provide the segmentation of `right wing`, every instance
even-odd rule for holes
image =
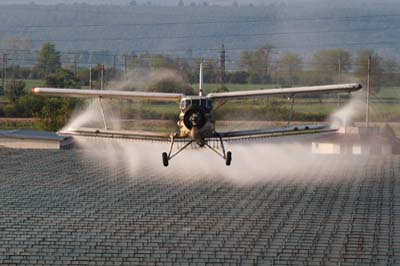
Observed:
[[[179,102],[183,96],[183,94],[175,93],[144,92],[134,91],[128,91],[106,90],[95,90],[73,89],[51,88],[33,88],[32,91],[34,94],[50,96],[69,97],[76,97],[99,98],[124,99],[139,100],[165,101]]]
[[[169,133],[155,132],[137,131],[115,130],[111,130],[91,128],[81,128],[75,129],[69,128],[69,129],[56,132],[62,136],[73,136],[96,137],[102,138],[121,139],[128,139],[150,141],[169,141],[174,134]]]

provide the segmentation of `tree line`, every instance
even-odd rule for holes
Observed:
[[[266,45],[256,50],[243,51],[240,56],[239,64],[225,73],[225,83],[256,84],[278,84],[284,86],[312,85],[345,82],[351,80],[365,81],[368,70],[368,58],[372,57],[372,87],[378,89],[383,86],[397,86],[400,82],[398,77],[399,63],[391,58],[385,58],[379,55],[372,49],[360,49],[355,54],[343,49],[328,49],[315,52],[307,61],[299,55],[293,52],[280,53],[276,55],[275,48],[271,45]],[[100,73],[96,65],[100,63],[107,66],[106,73],[106,80],[122,78],[124,68],[132,69],[139,68],[165,68],[177,70],[185,78],[188,83],[197,83],[199,64],[203,61],[205,82],[215,83],[220,81],[220,62],[216,59],[203,59],[188,57],[182,58],[160,54],[146,53],[140,54],[130,53],[120,58],[109,51],[93,52],[99,58],[93,57],[89,63],[90,51],[81,51],[62,53],[56,51],[54,45],[45,42],[37,57],[32,59],[35,63],[33,67],[14,64],[8,68],[8,77],[16,79],[41,79],[61,66],[74,72],[81,82],[81,86],[89,86],[89,65],[93,66],[92,79],[98,81]],[[19,62],[18,55],[12,61]]]

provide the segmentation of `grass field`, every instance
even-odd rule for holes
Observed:
[[[265,89],[278,87],[278,85],[270,84],[229,84],[229,83],[224,85],[230,91],[249,90]],[[208,93],[217,90],[220,86],[220,84],[204,84],[204,89],[206,93]],[[195,90],[198,88],[198,84],[192,84],[192,86]]]
[[[380,98],[391,98],[400,99],[400,87],[386,87],[388,88],[383,88],[377,93],[377,97]]]
[[[0,118],[0,129],[34,129],[35,127],[33,119],[27,118]]]

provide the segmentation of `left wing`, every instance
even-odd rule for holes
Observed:
[[[207,96],[208,98],[216,100],[225,100],[241,98],[245,98],[264,97],[278,95],[291,95],[309,93],[320,93],[343,92],[350,92],[358,90],[362,88],[362,85],[357,83],[352,83],[348,84],[340,84],[334,85],[314,86],[304,87],[284,88],[266,89],[243,91],[228,92],[214,93],[209,93]]]
[[[234,139],[245,139],[274,137],[292,135],[311,134],[329,132],[336,131],[336,129],[332,129],[325,125],[303,125],[295,126],[276,128],[263,129],[247,130],[235,131],[225,132],[220,132],[216,134],[225,140]]]

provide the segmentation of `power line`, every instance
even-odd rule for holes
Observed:
[[[383,46],[381,45],[395,44],[399,42],[395,41],[372,41],[370,42],[349,42],[345,43],[341,42],[333,43],[319,43],[307,44],[307,48],[309,47],[325,47],[326,49],[329,47],[333,47],[337,48],[358,46],[365,47],[374,45],[378,45]],[[137,53],[139,52],[150,53],[156,53],[165,54],[169,52],[187,52],[189,48],[182,48],[180,49],[175,48],[173,49],[134,49],[133,51]],[[249,47],[234,47],[226,48],[227,51],[235,51],[252,50],[256,50],[262,48],[259,46],[253,47],[247,46]],[[296,45],[290,46],[275,44],[272,43],[273,49],[278,50],[293,48],[306,48],[305,46],[300,46]],[[208,52],[213,51],[217,51],[221,48],[190,48],[193,51],[204,51]],[[64,42],[64,40],[42,40],[42,42]],[[117,41],[121,39],[109,39],[105,41]],[[74,52],[70,52],[66,54],[77,54]],[[0,49],[0,50],[4,50],[13,51],[8,49]],[[101,56],[101,51],[97,54]],[[102,39],[97,39],[98,42]],[[73,41],[80,41],[77,39]],[[112,57],[112,54],[108,55]],[[84,41],[89,41],[88,39]],[[104,52],[109,52],[108,50]]]
[[[109,51],[83,51],[88,53],[89,57],[93,56],[110,57],[117,56],[122,59],[124,56],[133,58],[136,56],[130,56],[125,53],[113,53]],[[352,46],[377,45],[392,43],[396,42],[380,42],[367,42],[345,43],[340,43],[324,45],[325,46],[345,45]],[[134,51],[139,52],[143,52],[147,53],[154,52],[160,52],[160,54],[154,54],[157,56],[163,56],[178,60],[182,59],[184,60],[195,59],[197,58],[192,58],[178,57],[173,55],[162,53],[166,51],[136,50]],[[15,53],[16,54],[20,53],[29,54],[33,56],[37,56],[40,51],[36,50],[26,50],[4,49],[0,49],[0,51],[4,51],[11,54]],[[260,49],[260,47],[233,47],[231,48],[225,48],[225,50],[231,51],[235,50],[246,51],[254,51]],[[58,52],[63,55],[71,56],[71,61],[67,63],[73,63],[73,57],[77,55],[84,55],[81,50],[76,52]],[[191,49],[194,51],[219,51],[221,48],[205,48],[203,49]],[[142,56],[146,54],[142,54],[139,60],[146,61],[144,60],[150,61],[155,59]],[[24,58],[11,58],[14,60],[19,61],[23,60],[27,61],[32,60],[34,61],[34,59]],[[284,48],[289,48],[289,46],[274,46],[272,49],[276,50]],[[169,50],[169,52],[175,51],[176,52],[185,52],[188,50],[177,49]],[[237,62],[237,60],[227,60],[226,63],[233,63]],[[308,63],[303,62],[303,64],[318,64],[320,63],[306,62]],[[336,63],[333,63],[329,66],[336,66]],[[293,47],[299,48],[297,45]],[[269,60],[270,63],[274,61]],[[350,64],[344,64],[347,65],[352,65]]]
[[[400,74],[400,66],[392,68],[392,71],[384,71],[382,70],[375,73],[372,69],[371,75],[377,75],[375,74],[383,75],[387,75]],[[332,74],[332,72],[337,72],[334,70],[329,71],[325,70],[311,69],[306,69],[302,68],[299,72],[306,72],[321,73]],[[304,62],[304,64],[323,66],[330,66],[330,67],[335,65],[334,63],[330,64],[322,64],[311,62]],[[253,64],[252,66],[259,70],[268,70],[267,66],[259,64]],[[218,70],[217,59],[215,59],[215,65],[210,66],[206,65],[203,66],[204,69],[213,69]],[[364,64],[349,63],[348,66],[352,68],[358,66],[364,66]],[[246,67],[240,67],[238,68],[231,68],[226,70],[231,72],[233,71],[237,71],[241,69],[246,69]],[[279,70],[273,70],[272,73],[274,74],[287,73],[287,71]],[[122,68],[126,67],[125,63],[115,63],[115,66],[118,66]],[[73,67],[74,62],[70,61],[62,61],[63,64],[69,64]],[[269,63],[275,64],[280,62],[276,60],[269,60]],[[26,61],[34,63],[37,61],[33,59],[28,60],[24,60]],[[151,62],[153,59],[143,59],[140,61],[146,61]],[[137,67],[141,68],[146,66],[135,65],[130,67]],[[98,65],[97,63],[86,64],[93,66]],[[186,60],[189,58],[179,58],[179,60]],[[350,73],[351,71],[342,72],[343,74]],[[8,60],[16,60],[13,58],[8,58]]]
[[[105,37],[99,38],[82,38],[70,39],[72,38],[64,39],[33,39],[29,41],[36,42],[76,42],[103,41],[121,41],[144,40],[158,40],[173,39],[177,39],[216,38],[227,38],[236,37],[234,38],[243,37],[248,38],[250,37],[255,38],[272,36],[279,35],[285,35],[308,34],[317,34],[326,33],[330,34],[335,33],[346,33],[369,32],[379,32],[391,30],[399,30],[400,27],[386,27],[382,28],[364,28],[345,30],[328,30],[310,31],[276,32],[253,33],[239,34],[218,34],[196,35],[169,36],[139,36],[124,38],[109,38]]]
[[[377,15],[348,16],[342,16],[334,17],[336,16],[320,17],[309,17],[287,18],[270,18],[266,17],[256,18],[248,17],[248,19],[242,20],[220,20],[198,21],[169,21],[161,22],[139,23],[120,23],[102,24],[98,23],[88,24],[79,24],[57,25],[2,25],[3,27],[24,28],[76,28],[99,27],[129,26],[159,26],[184,25],[216,24],[243,23],[251,23],[285,21],[312,21],[319,22],[322,20],[343,20],[347,21],[352,20],[366,19],[377,18],[382,18],[386,19],[391,18],[399,18],[400,14],[381,14]]]

